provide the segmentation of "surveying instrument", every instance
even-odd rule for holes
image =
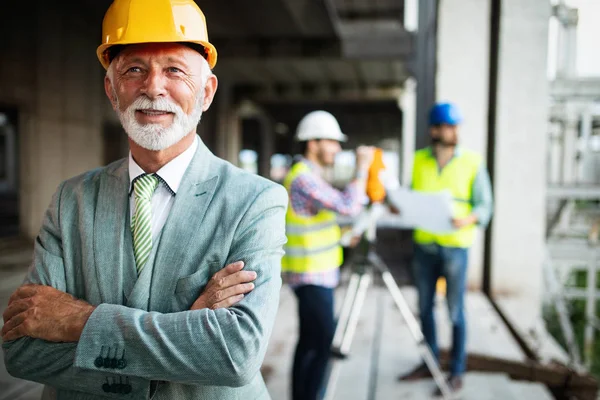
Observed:
[[[453,396],[444,376],[420,328],[418,321],[412,313],[408,304],[387,266],[376,251],[376,235],[377,221],[385,214],[386,206],[380,202],[372,204],[356,221],[351,231],[346,233],[341,240],[342,245],[349,245],[352,239],[357,237],[361,238],[349,265],[352,271],[346,295],[343,302],[332,343],[332,358],[330,373],[326,388],[324,400],[333,400],[337,383],[342,365],[342,360],[348,357],[350,348],[365,298],[374,273],[380,274],[385,286],[393,299],[408,327],[421,356],[441,393],[444,400],[451,400]],[[367,185],[367,192],[372,201],[373,197],[370,193]]]

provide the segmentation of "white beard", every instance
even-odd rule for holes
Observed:
[[[117,113],[123,127],[130,139],[143,148],[150,150],[157,151],[166,149],[177,143],[183,138],[191,132],[195,130],[201,119],[202,113],[202,105],[203,91],[199,92],[193,112],[189,115],[185,113],[179,105],[169,100],[162,98],[151,100],[147,97],[143,95],[137,98],[125,111],[122,112],[117,102]],[[166,127],[158,124],[149,123],[147,124],[140,124],[135,117],[135,111],[149,109],[175,113],[171,126]]]

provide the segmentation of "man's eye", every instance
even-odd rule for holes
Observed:
[[[179,68],[175,67],[169,67],[168,70],[168,72],[173,73],[180,73],[182,72]]]
[[[126,72],[127,73],[137,73],[141,72],[141,68],[139,67],[133,67],[129,68]]]

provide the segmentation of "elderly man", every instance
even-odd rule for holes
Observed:
[[[217,89],[217,78],[210,72],[216,61],[216,49],[208,42],[204,16],[192,0],[115,0],[104,18],[102,43],[97,53],[107,71],[104,88],[129,137],[130,157],[63,182],[54,196],[35,244],[34,260],[25,284],[14,293],[4,314],[2,334],[6,368],[12,375],[46,384],[44,397],[66,399],[126,398],[145,399],[269,399],[260,370],[275,317],[280,287],[280,265],[285,239],[285,213],[288,200],[285,188],[244,172],[213,156],[195,133],[203,111],[208,110]]]

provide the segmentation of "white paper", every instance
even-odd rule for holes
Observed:
[[[448,233],[455,230],[452,224],[453,213],[452,206],[452,195],[447,191],[431,194],[424,193],[413,191],[402,187],[398,187],[387,191],[387,201],[400,211],[400,215],[394,218],[400,225],[408,227],[422,229],[434,233]]]

